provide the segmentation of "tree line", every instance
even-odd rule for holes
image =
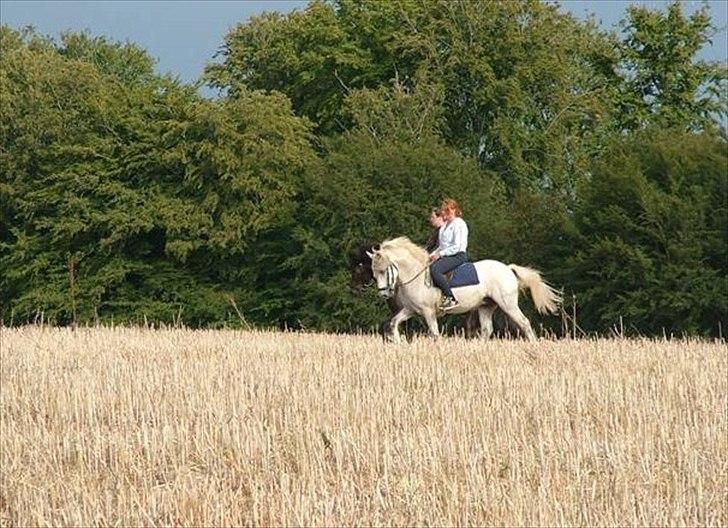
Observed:
[[[369,330],[380,322],[388,310],[372,291],[360,295],[349,287],[348,253],[364,240],[381,240],[404,234],[424,243],[429,209],[446,195],[460,200],[470,227],[470,255],[537,267],[565,294],[567,313],[577,312],[579,331],[607,333],[619,320],[628,333],[718,335],[728,313],[728,156],[726,148],[726,65],[696,58],[714,32],[707,7],[688,15],[676,1],[663,11],[629,6],[619,33],[602,29],[592,20],[582,21],[545,2],[456,2],[446,0],[375,2],[336,0],[312,2],[301,11],[264,13],[232,28],[198,83],[190,84],[154,72],[154,60],[139,46],[85,33],[64,33],[57,41],[30,30],[0,29],[0,315],[5,324],[22,324],[42,316],[53,324],[156,321],[202,327],[251,325],[343,331]],[[218,97],[204,98],[197,91],[203,83],[220,91]],[[561,320],[542,320],[545,327],[560,328]]]

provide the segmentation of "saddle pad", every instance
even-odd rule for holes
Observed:
[[[475,266],[470,262],[466,262],[455,268],[449,282],[451,288],[465,286],[474,285],[479,283],[477,272]]]

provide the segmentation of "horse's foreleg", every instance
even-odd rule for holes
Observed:
[[[412,311],[406,308],[402,308],[392,319],[390,323],[391,332],[392,338],[395,343],[399,343],[401,339],[400,340],[399,326],[402,322],[412,317],[413,313]]]
[[[430,333],[433,337],[439,337],[439,330],[437,318],[436,314],[433,310],[433,312],[427,312],[423,313],[423,317],[424,317],[428,326]]]

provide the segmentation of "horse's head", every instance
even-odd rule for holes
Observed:
[[[367,252],[368,257],[371,259],[371,270],[374,278],[377,284],[378,290],[380,295],[386,298],[390,298],[394,295],[398,277],[399,270],[396,264],[391,260],[389,256],[380,250],[373,249],[373,252]]]
[[[362,244],[355,249],[350,253],[349,264],[351,275],[350,287],[361,292],[374,280],[371,266],[372,262],[371,258],[368,254],[369,251],[379,249],[379,244]]]

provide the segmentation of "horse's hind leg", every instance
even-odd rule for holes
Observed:
[[[536,341],[536,336],[529,321],[521,311],[518,305],[518,292],[516,291],[514,295],[505,297],[499,304],[501,308],[513,321],[518,326],[529,341]]]
[[[492,303],[478,308],[478,313],[480,324],[480,337],[484,339],[489,339],[493,331],[493,325],[492,316],[497,307],[496,303]]]
[[[481,324],[479,319],[479,315],[476,309],[468,312],[465,319],[465,337],[471,338],[480,336],[481,332]]]

